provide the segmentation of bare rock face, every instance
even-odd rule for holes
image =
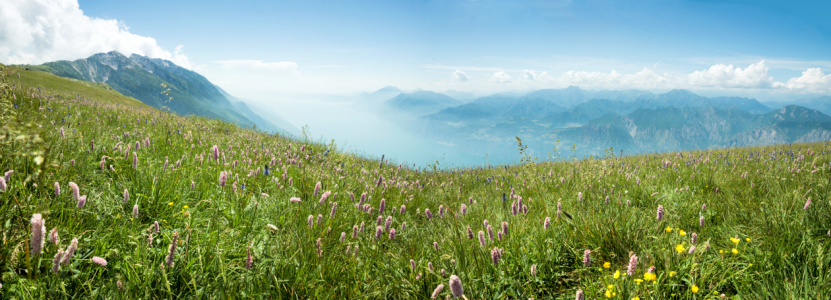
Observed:
[[[797,139],[796,142],[815,142],[826,141],[831,140],[831,131],[827,130],[823,128],[817,128]]]
[[[765,127],[752,130],[752,131],[740,134],[734,137],[725,143],[724,146],[729,147],[740,147],[749,146],[766,145],[788,143],[789,141],[788,137],[780,132],[779,128],[773,127]]]

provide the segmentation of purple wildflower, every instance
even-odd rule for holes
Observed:
[[[79,189],[78,185],[73,182],[69,182],[69,186],[72,191],[72,195],[74,200],[78,201],[80,196]]]
[[[659,205],[657,209],[657,220],[659,220],[659,221],[663,219],[664,211],[664,209],[662,205]]]
[[[585,267],[590,267],[591,265],[591,259],[590,255],[591,251],[589,250],[585,250],[584,252],[583,263]]]
[[[632,276],[634,276],[637,269],[638,259],[638,257],[634,255],[633,254],[630,258],[630,260],[627,269],[627,275]]]
[[[454,275],[451,275],[449,281],[449,286],[451,290],[451,292],[454,298],[462,297],[463,293],[463,287],[461,281],[458,276]]]
[[[56,245],[60,244],[60,241],[57,227],[54,227],[50,232],[48,240],[51,243]]]
[[[59,249],[55,255],[52,262],[52,272],[54,273],[58,273],[60,270],[60,262],[63,254],[63,250],[61,249]]]
[[[251,254],[251,247],[250,244],[247,248],[247,254],[246,265],[246,269],[250,270],[252,266],[253,262],[253,258]]]
[[[168,251],[168,254],[166,258],[166,263],[167,267],[172,268],[174,265],[175,252],[176,250],[179,235],[178,232],[174,232],[171,241]]]
[[[439,295],[443,289],[444,288],[444,284],[439,284],[435,289],[432,294],[431,297],[431,299],[436,299],[440,296]]]
[[[92,262],[101,266],[107,266],[107,261],[103,258],[96,256],[94,256],[91,260]]]
[[[486,246],[486,242],[485,238],[484,233],[483,231],[479,231],[478,236],[479,242],[481,247],[485,247]]]
[[[386,219],[385,226],[385,231],[389,231],[390,229],[391,224],[393,219],[392,220],[392,216],[388,216]]]
[[[31,252],[33,256],[38,256],[42,254],[43,247],[45,243],[45,239],[44,239],[46,231],[45,224],[41,214],[34,214],[31,219],[31,248]]]
[[[61,264],[64,265],[68,265],[74,253],[77,248],[78,243],[78,239],[74,237],[70,244],[64,252],[64,254],[62,258],[61,259]]]

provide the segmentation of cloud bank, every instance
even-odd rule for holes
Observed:
[[[0,7],[0,62],[12,64],[39,64],[45,62],[60,60],[71,60],[88,57],[93,54],[115,50],[125,55],[136,54],[169,60],[184,68],[192,69],[193,65],[182,51],[183,46],[179,45],[171,52],[160,47],[155,39],[130,33],[128,27],[120,21],[86,17],[76,0],[4,0]]]
[[[768,73],[769,69],[766,65],[764,59],[745,68],[721,64],[712,65],[708,69],[696,71],[685,75],[675,75],[668,73],[657,73],[649,68],[645,68],[638,72],[627,74],[622,74],[614,70],[608,73],[604,72],[568,71],[558,75],[550,75],[546,72],[540,72],[533,70],[523,70],[520,79],[512,83],[517,86],[542,88],[547,87],[562,87],[573,85],[588,88],[611,89],[708,89],[723,90],[730,89],[759,90],[763,89],[805,93],[831,93],[831,74],[824,74],[820,68],[812,68],[802,73],[800,77],[792,78],[786,82],[777,82]],[[494,74],[491,81],[501,83],[507,83],[511,81],[511,75],[501,71]]]

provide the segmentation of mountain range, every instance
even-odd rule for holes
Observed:
[[[559,142],[561,148],[575,146],[575,155],[595,155],[604,153],[610,147],[623,150],[630,154],[669,151],[764,145],[795,142],[813,142],[831,139],[831,97],[818,98],[800,103],[784,103],[772,109],[754,99],[738,97],[704,97],[686,90],[674,90],[659,94],[636,90],[612,91],[587,91],[574,86],[563,89],[544,89],[521,95],[499,94],[477,98],[468,103],[423,92],[399,94],[382,103],[384,114],[397,113],[403,117],[386,116],[419,135],[444,143],[458,146],[470,153],[494,157],[517,156],[516,137],[520,137],[532,155],[543,156],[554,149]]]
[[[105,83],[122,94],[136,99],[155,108],[167,108],[181,115],[195,115],[224,120],[245,127],[255,127],[260,130],[272,133],[280,132],[297,134],[298,130],[278,114],[263,114],[262,110],[254,111],[243,101],[232,96],[196,72],[180,67],[170,61],[133,54],[128,57],[116,51],[105,53],[98,53],[87,58],[73,61],[57,61],[35,66],[28,66],[30,69],[49,72],[59,76],[94,82]],[[168,93],[162,93],[166,90],[161,84],[166,84],[169,89]]]

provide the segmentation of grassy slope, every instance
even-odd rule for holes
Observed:
[[[22,68],[16,67],[9,67],[9,83],[19,85],[26,87],[43,87],[51,94],[57,94],[74,97],[79,94],[103,103],[114,103],[144,107],[148,107],[140,101],[131,97],[124,96],[104,83],[94,83],[57,76],[47,72],[39,71],[27,71]],[[18,80],[18,73],[20,77]]]
[[[323,157],[326,145],[283,139],[220,122],[163,113],[110,92],[57,77],[34,74],[10,80],[17,85],[17,117],[43,126],[33,128],[43,139],[58,167],[46,170],[36,182],[22,182],[34,167],[31,161],[15,155],[20,144],[3,148],[0,170],[14,170],[5,192],[0,192],[3,243],[0,247],[2,298],[126,297],[131,298],[428,298],[438,284],[448,282],[440,270],[460,276],[467,299],[499,298],[574,299],[576,289],[583,289],[588,299],[603,298],[606,292],[615,299],[704,299],[723,292],[727,297],[756,299],[829,298],[831,275],[831,241],[826,233],[831,225],[828,191],[828,144],[793,145],[657,155],[438,172],[420,172],[334,151]],[[42,213],[48,230],[56,226],[61,239],[58,246],[47,242],[42,257],[29,254],[30,220],[33,213]],[[36,85],[68,95],[81,93],[85,102],[59,97],[50,103],[53,112],[37,110]],[[50,270],[55,252],[77,237],[80,243],[70,264],[54,275]],[[387,203],[381,219],[390,216],[396,238],[374,238],[380,199]],[[488,236],[483,220],[493,225],[494,239],[485,238],[486,247],[467,237],[467,229]],[[625,274],[630,252],[640,257],[635,276],[613,277],[616,269]],[[67,183],[76,182],[88,201],[78,209]],[[511,214],[512,190],[522,198],[528,213]],[[179,236],[172,267],[163,267],[174,232]],[[639,282],[649,266],[655,266],[656,282]],[[365,191],[371,214],[354,207]],[[161,228],[148,247],[148,229],[157,220]],[[321,201],[314,187],[320,181],[321,190],[339,194]],[[678,254],[689,251],[691,233],[699,234],[694,255]],[[218,162],[211,160],[210,147],[218,144],[222,155]],[[226,187],[219,186],[219,171],[231,171]],[[106,268],[90,262],[93,255],[107,259]],[[583,254],[591,249],[591,267],[583,266]],[[657,205],[664,206],[664,220],[654,218]],[[253,268],[245,268],[248,249],[253,256]],[[264,164],[270,164],[271,176],[259,175]],[[503,221],[509,226],[505,236],[497,238]],[[353,239],[353,225],[367,227]],[[70,112],[75,119],[61,125],[60,119]],[[493,251],[503,253],[497,265],[492,262]],[[60,195],[54,195],[54,181],[64,188]],[[557,206],[573,218],[558,217]],[[290,196],[302,198],[301,203],[289,203]],[[138,205],[138,217],[131,218],[133,206]],[[544,228],[544,218],[551,218],[550,228]],[[133,169],[133,151],[137,156],[138,167]],[[809,156],[807,148],[823,154]],[[803,210],[807,197],[814,202]],[[460,213],[462,204],[467,205],[467,214]],[[340,203],[331,219],[334,202]],[[141,149],[128,149],[140,141]],[[604,195],[614,195],[607,205]],[[131,195],[124,203],[124,189]],[[441,206],[449,210],[440,217]],[[448,287],[439,296],[450,295]],[[433,211],[429,220],[424,209]]]

